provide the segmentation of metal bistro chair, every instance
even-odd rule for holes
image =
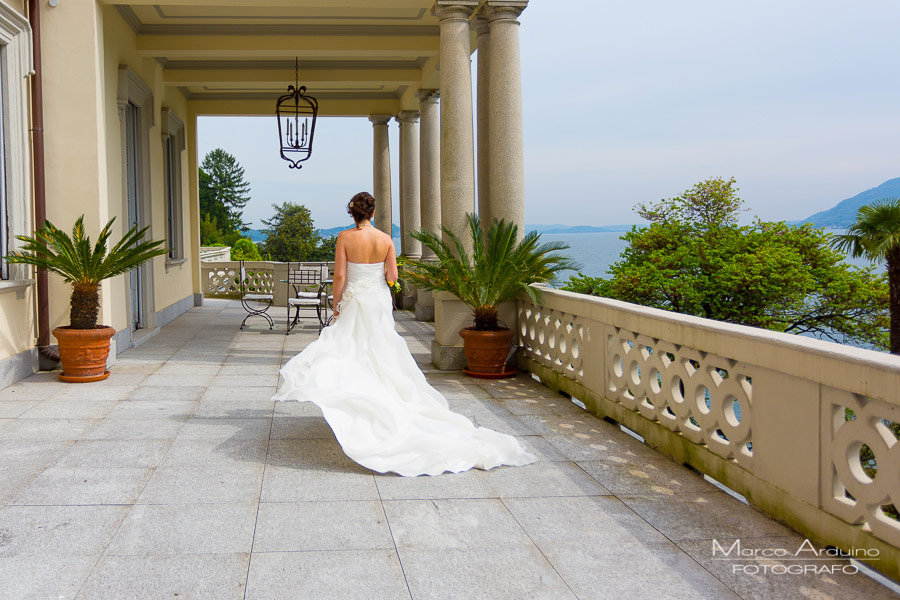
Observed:
[[[265,293],[260,289],[258,280],[256,286],[251,285],[251,281],[247,274],[247,271],[244,265],[244,261],[240,261],[240,298],[242,306],[248,313],[243,320],[239,328],[242,329],[249,318],[253,316],[259,316],[264,318],[269,324],[270,330],[275,326],[271,316],[266,313],[272,305],[274,300],[273,294]],[[260,270],[254,271],[254,279],[262,279],[258,277]]]
[[[328,277],[327,266],[292,269],[288,263],[287,298],[288,321],[285,334],[287,335],[296,326],[299,321],[301,310],[315,310],[319,324],[319,332],[329,322],[329,312],[333,312],[333,295],[329,293],[331,281]],[[291,319],[291,308],[294,308],[294,315]]]

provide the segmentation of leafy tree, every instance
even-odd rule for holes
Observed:
[[[847,252],[854,257],[864,256],[871,261],[886,262],[889,291],[890,333],[890,353],[900,355],[900,199],[882,199],[859,208],[856,222],[842,235],[835,236],[832,241],[833,246]]]
[[[320,238],[321,241],[319,245],[312,254],[309,260],[314,261],[321,261],[325,262],[334,260],[336,247],[337,236],[332,235],[327,238]]]
[[[750,226],[738,226],[738,213],[743,207],[733,180],[718,179],[704,181],[677,197],[652,205],[638,205],[637,212],[651,221],[650,227],[635,227],[622,238],[629,243],[620,260],[610,267],[610,279],[576,276],[563,288],[707,318],[795,333],[813,333],[832,340],[886,346],[888,289],[884,277],[869,269],[858,269],[845,263],[842,255],[829,247],[830,235],[809,225],[794,227],[781,222],[754,221]]]
[[[262,251],[270,256],[269,260],[282,261],[306,261],[319,260],[315,258],[320,238],[315,227],[309,209],[304,206],[289,202],[285,202],[280,205],[272,204],[276,214],[270,219],[261,221],[268,228],[263,230],[268,235]]]
[[[203,215],[200,224],[200,241],[201,246],[212,246],[216,244],[223,244],[223,239],[224,235],[218,225],[217,218],[207,213]]]
[[[247,238],[241,238],[234,243],[231,247],[231,252],[230,259],[233,261],[245,260],[254,261],[258,261],[263,260],[255,243],[251,240]]]
[[[250,184],[244,178],[244,170],[233,155],[218,148],[207,153],[200,168],[199,177],[201,214],[208,214],[216,218],[220,226],[226,233],[234,231],[246,231],[249,227],[243,222],[242,210],[249,200]]]

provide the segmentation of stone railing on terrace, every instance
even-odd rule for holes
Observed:
[[[287,286],[284,282],[287,278],[289,263],[270,261],[244,261],[245,287],[252,293],[273,294],[274,306],[286,306]],[[240,261],[202,261],[201,266],[201,282],[204,298],[240,298]],[[333,273],[334,262],[306,262],[302,263],[290,263],[290,269],[307,268],[320,268],[322,264],[327,264],[329,273]]]
[[[808,338],[688,316],[607,299],[545,288],[543,305],[536,306],[524,297],[518,301],[519,366],[539,376],[544,383],[581,401],[592,413],[615,420],[643,437],[648,445],[711,477],[746,497],[749,503],[819,543],[843,549],[878,549],[879,560],[866,563],[896,579],[900,576],[900,445],[896,434],[900,420],[900,357]]]
[[[231,248],[227,246],[205,246],[200,248],[200,261],[229,261]]]

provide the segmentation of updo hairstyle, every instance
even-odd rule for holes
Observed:
[[[374,213],[375,205],[375,200],[372,195],[367,192],[360,192],[352,197],[348,205],[347,211],[353,218],[356,223],[366,219],[371,219]]]

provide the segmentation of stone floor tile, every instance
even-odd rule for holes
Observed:
[[[248,438],[232,438],[224,439],[208,438],[206,439],[177,439],[172,444],[162,462],[162,466],[197,466],[224,467],[232,465],[261,465],[265,463],[268,443],[268,439]]]
[[[347,600],[398,600],[410,598],[408,590],[396,552],[392,550],[365,550],[279,553],[254,553],[251,560],[245,600],[287,600],[310,599]]]
[[[233,364],[222,366],[217,375],[222,376],[236,377],[255,376],[275,376],[279,368],[275,362],[268,364]]]
[[[57,398],[41,402],[20,417],[26,419],[102,419],[119,403],[115,400],[91,400],[83,399],[77,400],[70,398]]]
[[[379,500],[379,491],[375,484],[372,473],[358,466],[354,471],[322,470],[292,466],[278,466],[270,463],[266,465],[261,497],[262,502],[283,502],[357,500]],[[272,441],[272,445],[279,443]]]
[[[195,361],[187,362],[179,362],[177,355],[157,370],[154,374],[158,376],[170,376],[217,375],[221,369],[221,365],[218,359],[210,363],[199,363]]]
[[[578,462],[579,466],[613,493],[620,496],[671,496],[677,494],[712,492],[717,489],[700,476],[665,456],[650,450],[654,456],[629,456],[623,453],[611,453],[600,460]]]
[[[0,466],[0,508],[11,500],[40,473],[43,467],[12,467]]]
[[[712,574],[732,589],[744,600],[763,600],[794,597],[798,589],[804,590],[803,598],[839,598],[850,597],[847,592],[852,589],[854,597],[875,600],[897,599],[898,594],[861,573],[855,573],[848,560],[821,560],[814,554],[805,550],[796,552],[804,547],[804,537],[794,534],[786,537],[756,538],[716,538],[719,547],[730,553],[726,555],[718,551],[714,556],[712,540],[688,540],[677,542],[679,546]],[[787,553],[782,557],[738,557],[738,550],[731,550],[736,541],[742,550],[777,550]],[[773,568],[794,569],[796,573],[783,573],[776,575],[764,570]],[[815,568],[818,572],[802,572],[808,566]],[[811,557],[818,560],[802,560]],[[868,564],[878,565],[874,560]],[[816,544],[815,550],[822,550]]]
[[[0,510],[0,559],[19,557],[42,557],[50,555],[99,556],[123,520],[129,507],[125,506],[16,506],[8,505]]]
[[[237,504],[161,505],[135,505],[131,510],[104,552],[108,556],[190,554],[222,554],[249,553],[251,549],[254,524],[258,505],[254,502]]]
[[[274,466],[317,471],[344,473],[372,474],[373,472],[352,461],[343,451],[336,439],[333,437],[307,440],[299,439],[273,440],[269,443],[267,466]]]
[[[146,378],[142,383],[141,387],[205,387],[211,385],[216,378],[215,374],[166,374],[162,373],[158,370]]]
[[[136,419],[140,420],[157,419],[172,419],[180,422],[185,420],[194,412],[198,401],[161,399],[159,400],[142,400],[138,401],[128,400],[120,402],[115,408],[106,415],[106,419]]]
[[[274,401],[269,399],[261,400],[208,400],[204,399],[197,404],[192,417],[198,418],[245,419],[266,419],[271,421],[274,409]]]
[[[154,467],[158,465],[172,442],[168,440],[145,439],[147,440],[83,440],[74,444],[57,461],[56,466],[63,467]]]
[[[383,503],[397,548],[426,549],[436,550],[445,549],[466,549],[513,545],[527,545],[531,543],[528,537],[500,500],[494,499],[444,499],[440,500],[392,500]]]
[[[12,400],[32,400],[41,401],[52,398],[60,394],[66,390],[66,384],[58,381],[56,382],[39,383],[29,382],[30,377],[6,387],[0,389],[0,402]]]
[[[494,380],[479,380],[478,384],[494,398],[539,398],[562,399],[560,395],[532,378],[528,373],[521,372],[513,378]]]
[[[143,489],[137,502],[141,504],[190,504],[255,502],[259,500],[263,471],[262,464],[230,464],[226,466],[206,467],[158,467],[149,481]]]
[[[574,560],[570,550],[561,551],[554,549],[543,553],[580,600],[608,600],[658,598],[677,600],[741,600],[740,597],[672,544],[642,546],[639,552],[633,547],[630,552],[611,559],[599,559],[594,556],[593,548],[588,547]]]
[[[12,600],[69,600],[74,599],[97,562],[98,556],[75,555],[63,552],[50,554],[8,557],[0,557],[0,578],[3,597]]]
[[[404,477],[390,473],[375,475],[375,480],[380,496],[384,500],[411,499],[475,498],[489,498],[495,495],[476,469],[459,473],[447,473],[437,476]]]
[[[276,392],[274,381],[271,386],[246,386],[224,387],[216,387],[208,388],[202,398],[203,401],[269,401]]]
[[[248,553],[236,554],[153,556],[106,556],[99,561],[78,595],[78,600],[146,600],[156,598],[213,600],[240,600],[244,598],[245,585],[250,557]]]
[[[96,420],[88,419],[28,419],[20,418],[5,426],[2,431],[2,440],[7,441],[25,441],[32,440],[49,442],[54,441],[74,441],[79,439],[96,425]]]
[[[14,419],[21,416],[30,409],[42,403],[38,400],[8,400],[6,401],[0,401],[0,419]]]
[[[11,504],[18,505],[124,505],[134,503],[144,486],[152,475],[152,469],[146,468],[49,467],[45,470],[20,491]]]
[[[380,501],[324,501],[322,502],[272,503],[260,503],[253,545],[253,552],[388,549],[394,547]]]
[[[571,460],[559,451],[543,437],[538,435],[517,435],[516,438],[530,452],[535,455],[538,461],[568,461]]]
[[[160,418],[132,419],[116,417],[98,420],[95,426],[82,437],[86,440],[146,440],[151,439],[166,440],[174,440],[184,423],[184,419],[180,417],[170,418]]]
[[[662,534],[637,515],[618,499],[611,496],[584,496],[580,497],[507,498],[502,501],[532,541],[542,550],[561,547],[573,552],[579,552],[586,548],[594,549],[596,558],[611,559],[622,553],[623,549],[636,545],[660,544],[669,542]]]
[[[492,497],[537,497],[560,496],[602,495],[611,493],[572,462],[538,462],[520,467],[503,466],[480,473],[481,477],[490,491]]]
[[[131,392],[127,398],[128,400],[141,401],[196,401],[200,399],[206,391],[206,387],[201,385],[191,384],[180,386],[172,384],[164,385],[142,385]]]
[[[323,417],[285,416],[276,416],[273,421],[271,435],[271,439],[331,439],[335,437],[333,431]]]
[[[109,379],[100,382],[96,382],[87,384],[74,384],[59,394],[53,397],[52,401],[61,401],[65,400],[78,401],[115,401],[124,399],[137,388],[137,385],[123,383],[119,377],[119,381],[112,383],[108,383]],[[79,387],[83,385],[86,385],[86,388]]]
[[[669,497],[653,497],[623,496],[620,500],[673,541],[693,539],[710,539],[714,537],[774,537],[790,535],[790,530],[756,510],[723,492],[716,491],[702,494],[686,494]]]
[[[321,409],[315,404],[311,402],[283,401],[275,401],[274,416],[293,416],[322,417],[323,415]]]
[[[544,599],[551,600],[576,599],[569,588],[534,545],[514,545],[497,547],[466,549],[417,549],[399,548],[400,558],[413,599],[434,600],[481,600],[485,599],[498,600]]]
[[[277,372],[265,375],[249,375],[245,376],[231,375],[216,376],[210,383],[210,388],[214,388],[225,387],[230,388],[239,386],[242,387],[264,387],[268,388],[277,382]]]
[[[575,418],[580,415],[586,415],[585,410],[564,397],[560,396],[549,398],[537,395],[520,398],[495,398],[495,402],[515,415],[542,415],[546,414],[568,416]]]
[[[61,455],[65,453],[74,442],[68,441],[51,441],[6,439],[0,436],[0,466],[16,468],[41,469],[55,464]]]
[[[272,418],[228,418],[197,416],[195,412],[185,423],[179,434],[179,439],[222,439],[243,438],[268,439],[272,425]]]

